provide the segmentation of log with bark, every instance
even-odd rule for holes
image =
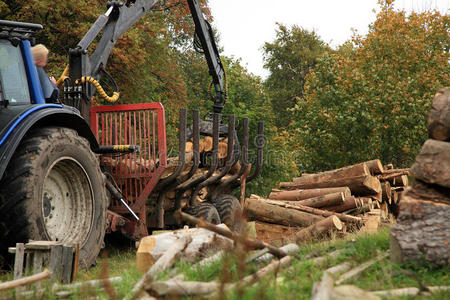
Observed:
[[[447,266],[450,264],[450,223],[448,217],[450,214],[450,205],[426,200],[422,198],[409,187],[404,193],[399,204],[400,210],[398,222],[391,230],[391,240],[390,244],[391,260],[396,263],[409,263],[419,265],[431,265],[436,267]],[[450,197],[447,190],[446,202],[450,200]]]
[[[296,227],[292,227],[274,224],[257,221],[255,222],[255,226],[257,237],[257,238],[263,241],[270,242],[274,240],[279,239],[280,236],[288,236],[294,233],[294,232],[299,229]]]
[[[416,158],[416,160],[411,169],[414,178],[430,184],[435,184],[444,187],[450,188],[450,143],[428,139],[423,145],[421,150]]]
[[[281,182],[280,185],[281,188],[292,189],[310,189],[315,188],[338,187],[342,187],[348,186],[353,194],[362,195],[360,196],[371,195],[381,193],[381,186],[379,180],[375,177],[368,175],[364,175],[362,176],[339,178],[319,183],[307,183]]]
[[[253,195],[252,196],[253,198],[266,203],[283,207],[297,210],[325,217],[330,217],[328,216],[336,215],[341,221],[346,222],[355,223],[359,223],[363,220],[361,218],[347,215],[322,209],[313,208],[301,205],[296,202],[266,199]]]
[[[330,206],[334,206],[342,204],[344,201],[345,195],[341,192],[337,192],[339,193],[334,193],[320,196],[303,200],[297,201],[296,204],[312,207],[316,208],[320,208]]]
[[[442,89],[437,92],[432,103],[432,107],[429,114],[428,123],[428,134],[431,139],[450,142],[450,88],[447,87]]]
[[[392,200],[391,195],[392,197],[392,192],[390,183],[387,181],[381,183],[382,193],[382,201],[384,201],[390,203],[391,203]]]
[[[333,193],[338,193],[340,192],[344,194],[344,196],[350,196],[351,194],[349,187],[332,187],[334,188],[329,188],[307,189],[300,189],[288,191],[278,190],[273,190],[270,194],[268,198],[275,200],[292,200],[296,201],[301,200],[317,197]]]
[[[294,183],[306,185],[321,183],[340,178],[347,177],[351,177],[371,175],[368,166],[364,163],[357,164],[334,170],[322,172],[315,174],[311,174],[307,176],[298,177],[293,179]]]
[[[208,251],[214,250],[227,249],[232,247],[232,241],[211,231],[199,228],[192,228],[190,229],[182,229],[149,236],[142,238],[136,256],[137,268],[142,272],[147,271],[176,241],[185,236],[189,236],[192,237],[192,241],[182,253],[183,259],[190,261],[203,257],[207,254]],[[225,227],[225,225],[219,225]]]
[[[342,212],[354,209],[358,207],[358,201],[356,197],[352,196],[347,196],[349,197],[345,197],[345,199],[343,203],[339,205],[327,207],[326,206],[326,210],[337,212],[339,213]]]
[[[210,223],[182,212],[178,212],[180,218],[186,222],[194,224],[198,226],[219,234],[232,240],[241,243],[246,247],[250,249],[255,249],[255,250],[267,248],[271,253],[278,257],[286,256],[286,253],[278,248],[257,239],[252,238],[241,235],[234,232],[226,228],[220,227],[216,225]]]
[[[244,213],[249,219],[289,226],[297,227],[298,226],[304,227],[312,224],[323,219],[323,217],[301,211],[296,210],[282,207],[265,202],[258,199],[250,198],[246,198],[244,206]]]

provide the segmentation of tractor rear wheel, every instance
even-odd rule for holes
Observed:
[[[88,141],[78,135],[76,131],[67,128],[47,127],[34,130],[27,135],[17,149],[8,165],[5,175],[0,183],[0,209],[1,221],[6,230],[0,234],[1,244],[7,246],[14,246],[16,242],[26,242],[30,240],[50,240],[59,241],[67,245],[80,245],[80,266],[87,268],[94,264],[96,258],[104,243],[104,237],[106,226],[107,201],[104,178],[99,166],[98,160],[91,150]]]
[[[238,219],[242,216],[242,209],[238,199],[235,196],[227,194],[223,194],[210,201],[217,210],[219,214],[221,221],[225,224],[233,231],[238,232],[240,231],[242,222]]]
[[[221,220],[219,214],[216,209],[212,204],[206,202],[202,202],[193,206],[186,208],[184,212],[191,215],[204,220],[210,223],[215,224],[220,224]]]

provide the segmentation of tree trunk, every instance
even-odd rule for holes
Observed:
[[[450,88],[447,87],[442,89],[437,92],[432,103],[432,107],[429,114],[428,125],[428,134],[431,139],[450,142]]]
[[[421,151],[418,155],[414,164],[411,169],[411,171],[414,177],[430,184],[436,184],[445,187],[450,188],[450,143],[433,140],[427,140],[422,147]]]
[[[449,189],[434,185],[429,185],[419,180],[415,180],[410,187],[403,193],[412,197],[424,200],[440,203],[450,204],[450,194]]]
[[[334,188],[303,189],[299,189],[295,190],[287,191],[278,190],[271,192],[268,198],[275,200],[294,200],[292,201],[302,200],[329,194],[341,192],[344,193],[344,196],[350,196],[352,191],[347,187],[332,187]]]
[[[293,183],[304,184],[309,184],[320,183],[339,178],[346,177],[353,177],[357,176],[370,175],[369,169],[365,163],[360,163],[360,164],[349,166],[342,168],[334,170],[328,171],[323,172],[306,176],[298,177],[293,179]]]
[[[320,236],[334,229],[337,230],[342,230],[343,226],[341,222],[338,217],[334,216],[330,216],[312,225],[297,232],[287,239],[297,242],[295,243],[312,240],[312,238]]]
[[[298,204],[298,202],[283,201],[277,200],[273,200],[257,197],[259,200],[267,203],[283,207],[294,209],[305,212],[325,217],[330,217],[328,216],[336,215],[341,221],[345,222],[356,223],[360,223],[363,219],[356,217],[329,211],[324,209],[319,209],[306,206]]]
[[[369,169],[372,175],[382,174],[384,171],[383,165],[379,159],[375,159],[370,161],[365,162]]]
[[[390,205],[392,197],[391,196],[392,192],[390,183],[388,182],[383,182],[381,183],[382,193],[382,201],[385,201],[389,203]]]
[[[343,193],[339,192],[337,193],[329,194],[312,198],[307,199],[299,201],[296,201],[296,204],[307,206],[311,207],[318,208],[329,206],[333,206],[342,204],[344,201],[344,197]]]
[[[279,239],[280,236],[287,236],[292,235],[297,229],[298,231],[298,227],[291,227],[262,222],[257,221],[256,220],[255,225],[257,236],[257,238],[261,240],[266,242],[270,242],[276,239]]]
[[[322,217],[292,209],[285,208],[263,202],[256,199],[247,198],[245,202],[244,209],[244,213],[250,218],[255,220],[289,226],[308,226],[314,223],[323,219]]]
[[[356,194],[362,196],[367,195],[371,195],[376,194],[381,192],[381,186],[379,181],[376,177],[370,176],[357,176],[355,177],[339,178],[320,183],[306,183],[304,184],[288,182],[281,182],[280,185],[281,188],[296,189],[311,189],[315,188],[338,187],[348,186],[353,194]]]
[[[354,209],[359,206],[358,205],[357,198],[353,196],[347,196],[349,197],[345,197],[345,199],[343,203],[339,205],[335,206],[326,207],[326,210],[332,211],[340,213],[341,212],[347,211],[353,209]]]
[[[400,203],[400,213],[397,224],[391,230],[391,242],[390,246],[391,260],[396,263],[411,263],[417,265],[431,265],[437,267],[448,266],[450,263],[450,224],[448,218],[450,214],[450,205],[424,200],[409,192],[411,189],[410,187],[402,196]]]

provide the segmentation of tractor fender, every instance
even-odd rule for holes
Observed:
[[[0,128],[2,128],[0,132],[0,177],[1,179],[10,160],[23,138],[30,130],[41,127],[50,126],[57,126],[69,128],[76,130],[78,134],[88,140],[92,151],[95,151],[99,146],[96,138],[88,124],[81,116],[78,110],[72,107],[58,104],[45,104],[43,105],[10,106],[0,110]]]

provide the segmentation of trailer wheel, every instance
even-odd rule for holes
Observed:
[[[212,204],[204,202],[199,203],[194,206],[185,209],[185,213],[189,214],[198,218],[201,218],[206,221],[213,224],[220,224],[221,220],[218,212],[214,206]]]
[[[227,225],[232,231],[238,232],[240,231],[242,222],[241,223],[239,219],[242,213],[242,209],[238,199],[235,196],[227,194],[223,194],[210,201],[217,210],[219,214],[221,221]]]
[[[27,135],[17,149],[8,165],[5,175],[0,183],[0,194],[4,196],[0,206],[0,213],[2,221],[8,229],[0,237],[4,246],[13,246],[17,242],[26,242],[30,240],[50,240],[59,241],[67,245],[80,244],[80,266],[87,268],[94,264],[96,258],[104,243],[104,238],[106,223],[107,202],[104,177],[100,169],[98,160],[90,148],[88,141],[78,135],[76,131],[66,128],[46,127],[34,130]]]

